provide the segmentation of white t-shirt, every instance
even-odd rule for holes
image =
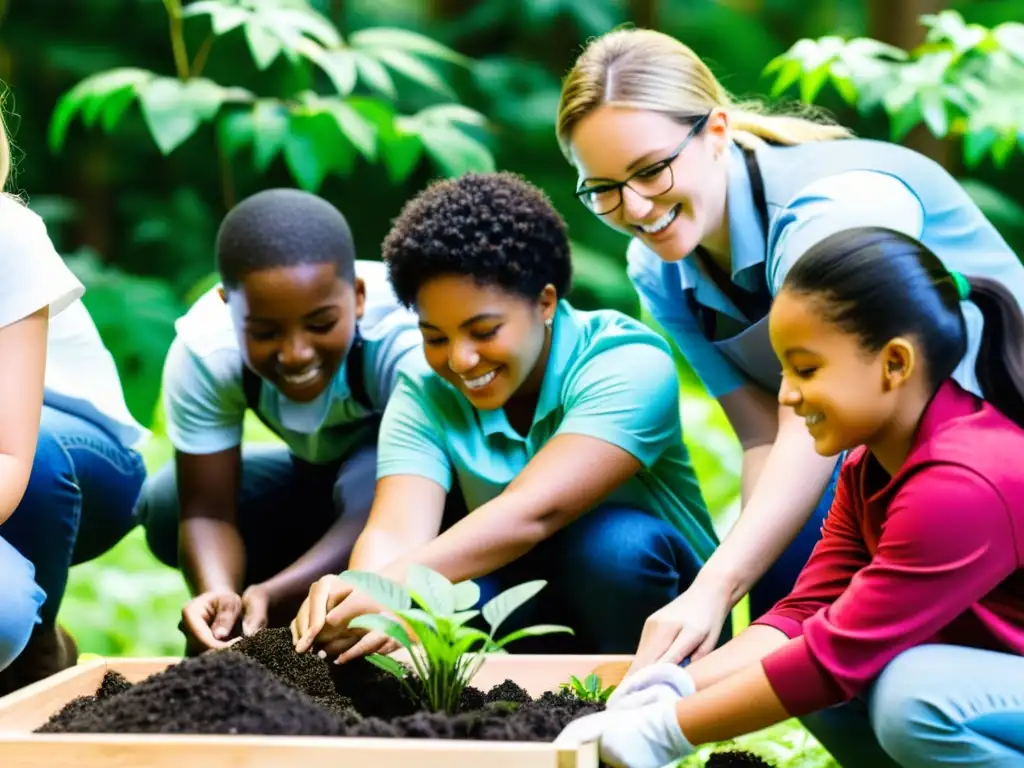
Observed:
[[[387,278],[386,266],[382,262],[356,260],[356,274],[365,281],[366,299],[363,316],[357,324],[363,340],[363,380],[373,411],[367,409],[352,397],[347,378],[347,360],[320,396],[307,404],[291,401],[265,380],[261,383],[260,413],[294,454],[308,462],[323,463],[341,459],[376,433],[376,415],[382,412],[396,383],[398,368],[408,354],[422,355],[422,337],[416,315],[400,305]],[[241,444],[247,406],[242,381],[243,362],[237,333],[228,308],[215,287],[202,296],[176,324],[177,333],[166,358],[163,374],[163,401],[169,439],[178,451],[200,455],[223,451]]]
[[[0,326],[9,325],[49,305],[49,327],[46,363],[44,403],[83,417],[107,429],[125,446],[135,447],[150,434],[131,415],[125,402],[119,377],[113,358],[104,345],[94,323],[80,299],[86,290],[55,250],[41,218],[18,201],[5,195],[0,195]]]

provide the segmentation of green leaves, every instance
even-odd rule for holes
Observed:
[[[340,577],[362,590],[395,615],[363,615],[350,622],[351,627],[380,631],[408,650],[416,676],[415,682],[407,680],[407,669],[392,659],[373,654],[369,660],[403,680],[412,695],[434,711],[456,712],[464,689],[478,669],[486,654],[502,653],[505,645],[518,639],[558,632],[573,632],[567,626],[539,625],[520,629],[499,640],[494,639],[495,630],[518,608],[534,597],[545,585],[545,581],[533,581],[512,588],[488,601],[480,611],[474,610],[480,598],[479,586],[470,581],[454,585],[442,575],[422,565],[412,565],[407,569],[405,586],[374,573],[355,571],[345,571]],[[465,624],[481,614],[492,630],[488,633]],[[415,644],[406,627],[414,633],[419,644]],[[418,608],[409,607],[414,602]]]
[[[882,108],[890,119],[891,140],[900,141],[922,121],[931,133],[940,139],[952,134],[964,135],[964,155],[967,166],[975,166],[987,156],[1002,167],[1024,138],[1024,25],[1012,21],[989,30],[979,24],[966,24],[960,14],[951,10],[919,19],[928,29],[925,42],[909,54],[869,38],[846,41],[834,36],[801,40],[766,66],[763,74],[775,76],[771,94],[777,96],[798,83],[801,101],[813,103],[826,83],[830,81],[841,98],[864,114]]]
[[[225,88],[207,79],[195,78],[184,82],[175,78],[158,76],[151,72],[135,68],[122,68],[98,74],[80,82],[59,100],[50,125],[50,146],[55,151],[62,147],[70,123],[77,114],[81,114],[84,124],[90,128],[99,120],[108,133],[114,129],[133,101],[138,100],[147,126],[162,154],[167,155],[192,135],[201,123],[211,120],[225,103],[250,101],[253,97],[250,92],[240,88]]]
[[[591,673],[582,682],[574,675],[570,675],[569,682],[560,684],[561,689],[571,693],[583,701],[596,702],[606,702],[617,686],[612,685],[602,689],[600,676]]]
[[[454,101],[454,94],[438,66],[471,67],[471,60],[438,42],[411,30],[383,27],[358,30],[345,41],[332,23],[304,0],[199,0],[182,9],[183,19],[205,20],[213,38],[229,34],[243,34],[257,70],[266,70],[282,57],[289,65],[313,70],[302,81],[328,86],[329,94],[310,88],[296,93],[257,95],[241,88],[227,87],[196,75],[210,50],[209,40],[190,64],[183,39],[175,38],[181,77],[173,78],[135,67],[105,71],[81,81],[61,98],[50,126],[50,146],[56,151],[62,147],[70,123],[79,113],[87,128],[99,123],[111,133],[135,100],[157,149],[166,156],[190,138],[204,123],[214,122],[221,149],[228,162],[238,162],[249,148],[252,166],[262,174],[279,155],[300,187],[316,193],[329,176],[349,176],[359,161],[383,164],[390,182],[401,185],[426,158],[443,176],[458,176],[468,171],[493,171],[494,157],[480,135],[485,126],[483,115]],[[449,99],[407,115],[402,112],[398,76],[416,87]]]

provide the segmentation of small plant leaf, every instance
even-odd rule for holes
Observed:
[[[385,655],[375,653],[366,657],[367,661],[387,672],[400,679],[405,679],[408,675],[408,669],[395,659]]]
[[[514,611],[537,595],[548,583],[544,580],[534,580],[514,586],[497,595],[485,604],[482,609],[482,616],[491,628],[492,635],[497,629]]]
[[[382,614],[364,614],[353,619],[349,623],[350,628],[361,628],[373,631],[380,631],[396,641],[406,649],[410,648],[413,643],[405,629],[396,619]]]
[[[454,585],[454,595],[455,611],[467,612],[471,609],[475,608],[480,599],[480,588],[476,582],[470,580],[460,582]]]
[[[470,610],[468,611],[459,611],[453,614],[449,619],[452,625],[456,627],[461,626],[481,614],[479,610]]]
[[[372,572],[347,570],[339,576],[343,580],[365,592],[373,600],[388,609],[396,613],[408,610],[411,606],[411,596],[402,584]]]
[[[252,112],[253,162],[258,171],[264,172],[270,163],[283,146],[289,130],[289,113],[282,103],[272,99],[262,99],[256,102]]]
[[[436,617],[447,617],[455,612],[454,587],[443,575],[427,567],[417,564],[411,564],[408,568],[406,574],[406,584],[408,588],[426,610]]]

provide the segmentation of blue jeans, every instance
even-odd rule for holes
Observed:
[[[960,768],[1019,768],[1024,765],[1024,659],[1020,656],[951,645],[924,645],[907,650],[891,661],[863,697],[800,719],[844,768],[919,768],[954,765]]]
[[[798,576],[808,561],[812,551],[821,537],[821,530],[835,495],[842,462],[847,454],[843,454],[838,460],[828,484],[810,518],[788,547],[766,572],[750,591],[749,598],[751,622],[771,609],[778,601],[790,594]]]
[[[520,627],[541,623],[568,625],[575,635],[556,634],[512,642],[507,649],[513,653],[554,653],[629,654],[635,652],[646,618],[687,589],[703,564],[678,530],[659,518],[639,510],[604,504],[588,512],[514,562],[477,581],[481,589],[481,604],[503,590],[534,579],[546,579],[547,585],[534,599],[513,613],[496,634],[499,638]]]
[[[56,621],[71,566],[97,557],[115,545],[136,526],[133,508],[146,475],[142,458],[136,451],[125,448],[102,428],[75,415],[44,404],[34,461],[25,494],[13,514],[0,526],[0,662],[2,670],[22,651],[35,625],[52,626]]]

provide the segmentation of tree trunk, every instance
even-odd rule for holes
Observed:
[[[919,20],[922,15],[938,13],[949,4],[945,0],[868,0],[868,35],[880,41],[909,51],[923,43],[926,30]],[[948,169],[958,163],[959,154],[954,141],[949,139],[940,139],[931,134],[924,124],[920,123],[908,134],[903,143],[907,146],[935,160]]]

